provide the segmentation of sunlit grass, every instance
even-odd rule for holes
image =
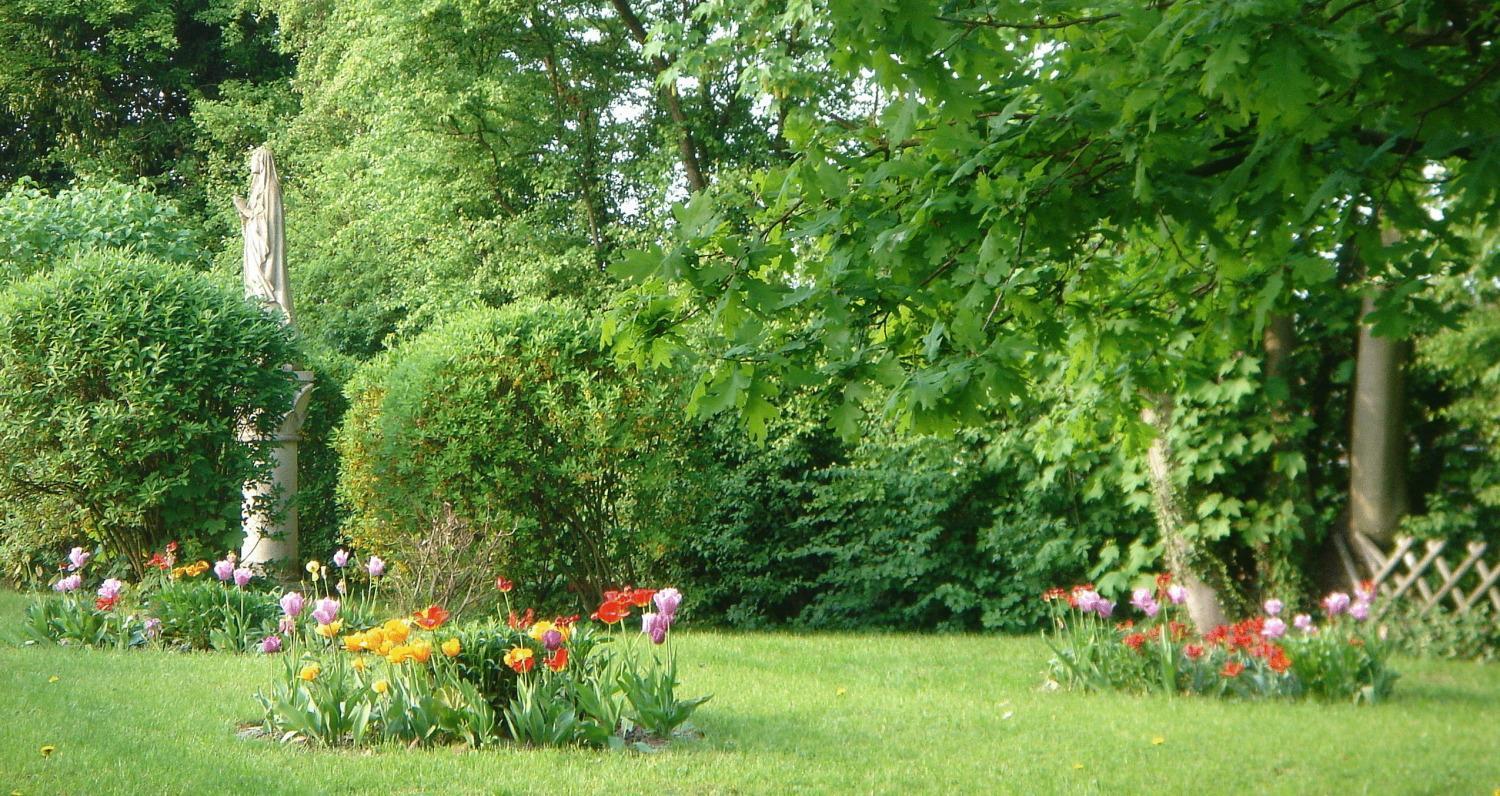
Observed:
[[[1500,667],[1404,661],[1394,700],[1372,708],[1322,704],[1250,703],[1050,692],[1041,687],[1047,650],[1037,638],[889,635],[699,634],[680,636],[685,692],[715,694],[696,719],[706,737],[656,754],[514,749],[318,751],[237,738],[236,724],[258,717],[252,693],[268,679],[270,664],[265,658],[211,654],[123,653],[0,645],[0,793],[352,793],[774,793],[781,792],[1148,793],[1491,793],[1500,782]],[[25,598],[0,593],[0,626],[14,627]]]

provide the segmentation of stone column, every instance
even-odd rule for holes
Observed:
[[[269,571],[279,564],[289,562],[294,566],[298,559],[298,513],[295,499],[298,489],[298,447],[314,381],[312,372],[292,371],[299,383],[291,411],[286,415],[272,440],[275,444],[272,453],[274,468],[269,482],[247,483],[243,490],[242,523],[245,535],[241,552],[241,561],[248,565],[260,565]],[[259,510],[258,505],[270,510]]]

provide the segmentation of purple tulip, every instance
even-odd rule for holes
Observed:
[[[682,595],[677,589],[669,587],[658,591],[653,597],[653,601],[660,613],[670,617],[675,617],[676,612],[682,600]]]
[[[280,605],[286,617],[294,619],[300,615],[304,609],[305,603],[304,597],[299,592],[287,592],[280,600]]]
[[[290,634],[294,633],[296,629],[296,620],[288,616],[282,616],[278,623],[278,633]]]
[[[67,571],[75,571],[82,568],[91,558],[91,553],[87,552],[81,547],[73,547],[69,553],[68,558],[70,563]]]
[[[367,571],[372,578],[379,577],[383,574],[385,567],[385,562],[377,556],[372,555],[367,560],[366,567]]]
[[[1115,606],[1115,602],[1100,598],[1095,602],[1094,607],[1095,612],[1102,618],[1111,618]]]
[[[1357,621],[1364,621],[1368,618],[1370,609],[1370,602],[1363,600],[1357,600],[1349,607],[1349,615]]]
[[[159,618],[151,617],[144,620],[144,629],[145,635],[149,638],[156,638],[160,636],[161,621]]]
[[[1297,614],[1294,618],[1293,625],[1300,631],[1304,633],[1312,633],[1315,629],[1312,619],[1309,614]]]
[[[1178,584],[1174,584],[1168,587],[1167,592],[1168,599],[1174,605],[1180,605],[1184,603],[1188,596],[1188,590],[1183,586]]]
[[[244,587],[254,576],[253,570],[242,567],[233,570],[232,575],[235,584],[239,587]]]
[[[317,623],[323,625],[330,624],[337,618],[341,604],[336,600],[329,598],[324,598],[316,601],[314,610],[311,614]]]
[[[642,632],[650,637],[653,644],[659,645],[665,642],[670,624],[670,620],[665,613],[647,613],[642,615]]]
[[[1138,588],[1132,594],[1131,605],[1144,613],[1149,617],[1155,617],[1159,610],[1159,607],[1152,595],[1151,590],[1144,588]]]
[[[61,593],[68,593],[76,590],[81,587],[82,580],[80,574],[73,574],[59,580],[53,587],[54,591]]]
[[[265,638],[260,645],[262,653],[271,654],[281,651],[282,647],[282,641],[279,635],[273,635]]]
[[[111,578],[104,581],[97,593],[99,597],[107,600],[117,598],[123,587],[123,583],[119,579]]]
[[[350,555],[345,549],[340,549],[332,556],[332,561],[337,568],[345,568],[349,562]]]
[[[1280,615],[1284,608],[1284,603],[1280,600],[1275,598],[1264,601],[1263,608],[1267,616],[1276,617]]]
[[[1102,599],[1098,593],[1092,590],[1083,590],[1076,593],[1074,597],[1074,601],[1077,608],[1084,613],[1092,612],[1096,610],[1098,604]]]
[[[235,568],[234,562],[226,559],[217,561],[212,570],[219,581],[229,581],[233,576]]]
[[[562,632],[555,630],[549,630],[543,634],[542,643],[548,651],[555,651],[562,646],[563,640]]]
[[[1346,611],[1350,606],[1351,602],[1350,598],[1346,593],[1340,592],[1336,592],[1329,595],[1322,601],[1322,605],[1326,613],[1330,618],[1338,615]]]
[[[1287,627],[1286,623],[1281,619],[1274,616],[1265,620],[1262,626],[1261,635],[1268,639],[1278,639],[1285,635]]]

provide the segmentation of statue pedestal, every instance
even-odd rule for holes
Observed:
[[[298,384],[292,409],[283,419],[282,423],[272,440],[275,444],[272,450],[273,471],[269,482],[247,483],[243,489],[242,524],[244,535],[240,558],[243,565],[259,565],[269,571],[282,561],[295,564],[298,558],[298,513],[295,498],[298,488],[298,448],[314,381],[312,372],[294,371]],[[269,503],[270,512],[256,509]]]

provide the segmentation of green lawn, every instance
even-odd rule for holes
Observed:
[[[1258,704],[1050,692],[1040,688],[1047,648],[1036,638],[683,633],[680,646],[687,692],[715,694],[696,720],[707,737],[657,754],[519,750],[317,751],[236,738],[235,723],[257,717],[252,694],[268,677],[269,663],[261,657],[29,648],[0,643],[0,793],[46,794],[375,793],[774,793],[781,792],[1176,793],[1493,793],[1500,785],[1500,667],[1403,661],[1396,699],[1374,708],[1309,704]],[[11,635],[24,598],[0,593],[0,626]],[[43,744],[57,747],[48,760],[39,753]]]

